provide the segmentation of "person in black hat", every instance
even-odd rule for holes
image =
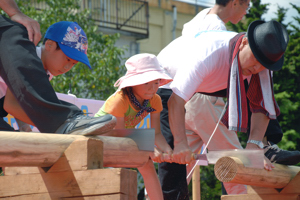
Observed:
[[[285,51],[288,43],[288,35],[286,29],[279,23],[275,21],[266,22],[260,21],[255,21],[249,25],[247,34],[223,31],[206,31],[198,33],[194,38],[180,37],[173,41],[159,53],[157,57],[161,65],[173,78],[173,82],[166,88],[159,93],[162,99],[164,110],[161,115],[162,123],[169,125],[173,136],[169,145],[174,149],[173,156],[173,162],[184,164],[190,163],[192,154],[189,141],[189,134],[186,134],[185,127],[185,111],[184,106],[196,92],[200,92],[211,93],[225,89],[228,89],[228,108],[219,126],[227,126],[230,130],[246,132],[248,128],[247,99],[250,101],[250,108],[253,113],[251,117],[251,128],[249,142],[246,148],[251,149],[263,148],[262,141],[270,118],[275,118],[279,113],[279,109],[273,95],[272,84],[272,79],[270,71],[278,70],[282,67],[283,57]],[[165,174],[164,178],[169,179],[179,185],[183,184],[187,177],[175,170],[171,171],[167,168],[160,168],[161,172]],[[221,150],[222,139],[216,135],[212,136],[210,143],[208,137],[199,135],[209,150]],[[272,170],[273,166],[269,160],[265,157],[265,170]],[[248,91],[245,92],[243,79],[251,80]],[[168,194],[164,194],[164,198],[168,200]]]

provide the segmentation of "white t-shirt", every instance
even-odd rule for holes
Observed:
[[[220,19],[218,15],[214,14],[208,14],[208,13],[211,9],[212,8],[207,8],[198,13],[194,18],[185,24],[184,24],[182,32],[182,36],[188,36],[195,37],[196,34],[202,31],[213,30],[227,30],[224,22]]]
[[[1,76],[0,78],[0,99],[4,97],[6,94],[7,86],[6,84],[2,78]],[[36,52],[38,57],[41,59],[41,47],[36,47]],[[53,76],[48,70],[47,73],[49,76],[49,82],[53,77]]]
[[[182,36],[187,37],[193,38],[199,33],[203,31],[212,30],[222,30],[226,31],[227,30],[224,22],[220,19],[218,15],[214,14],[208,14],[208,13],[211,9],[212,8],[207,8],[198,13],[194,18],[185,24],[184,24],[182,32]],[[163,86],[160,87],[162,88],[170,88],[170,86],[172,82],[169,83]]]
[[[192,97],[195,92],[201,92],[212,93],[227,88],[228,76],[230,67],[229,58],[230,54],[229,45],[230,40],[238,33],[232,32],[216,30],[211,31],[203,31],[199,33],[194,37],[187,37],[181,36],[172,42],[159,53],[157,57],[161,65],[169,74],[173,79],[170,85],[165,86],[162,88],[172,89],[174,93],[175,93],[186,101],[187,101]]]

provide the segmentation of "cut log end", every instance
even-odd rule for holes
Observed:
[[[233,180],[236,175],[238,169],[236,161],[233,158],[229,157],[221,157],[217,162],[214,167],[215,174],[218,180],[220,180],[223,182],[229,182]]]
[[[221,157],[216,163],[214,168],[217,179],[222,182],[242,184],[251,185],[262,187],[279,188],[284,188],[291,180],[295,175],[294,175],[296,171],[299,172],[299,168],[294,168],[290,166],[286,166],[282,167],[281,165],[277,165],[270,171],[263,169],[257,168],[245,167],[243,163],[239,158],[233,157]]]

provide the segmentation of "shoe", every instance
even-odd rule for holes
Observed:
[[[68,119],[57,129],[56,133],[67,134],[82,135],[86,136],[91,135],[100,135],[111,130],[115,127],[117,121],[115,117],[109,114],[99,117],[93,117],[87,116],[82,113],[80,113]]]
[[[289,151],[281,149],[275,144],[270,144],[269,142],[270,145],[265,146],[264,149],[265,155],[272,163],[276,163],[286,165],[295,165],[299,163],[300,161],[300,151]]]

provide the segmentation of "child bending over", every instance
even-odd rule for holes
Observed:
[[[53,76],[57,76],[65,73],[72,69],[72,68],[76,63],[81,62],[91,68],[87,55],[88,44],[87,37],[85,33],[81,27],[75,22],[63,21],[52,24],[47,30],[44,39],[42,47],[36,47],[36,52],[38,56],[41,60],[43,64],[45,70],[48,76],[49,80],[51,80]],[[0,109],[1,117],[5,117],[8,113],[14,116],[17,121],[21,120],[27,124],[34,125],[20,105],[1,77],[0,78]],[[1,128],[5,122],[4,120],[0,120],[0,130],[9,130],[9,128]],[[19,126],[21,129],[21,124],[25,126],[23,122],[18,122]],[[20,130],[22,131],[26,130],[31,131],[28,127]],[[32,74],[32,76],[36,76],[36,74]],[[9,127],[13,130],[15,129]]]
[[[163,109],[161,99],[156,93],[159,87],[172,81],[171,77],[168,76],[160,66],[156,57],[151,54],[138,54],[128,59],[125,64],[127,71],[126,75],[120,78],[115,84],[116,87],[120,86],[117,91],[107,99],[105,103],[95,115],[95,117],[110,114],[117,118],[117,122],[115,129],[133,128],[145,118],[150,112],[151,128],[155,129],[155,152],[144,166],[138,168],[144,179],[145,186],[149,195],[150,199],[157,200],[163,200],[163,196],[160,184],[152,160],[156,162],[163,162],[165,161],[163,153],[167,154],[171,157],[172,150],[161,133],[160,122],[160,113]]]

